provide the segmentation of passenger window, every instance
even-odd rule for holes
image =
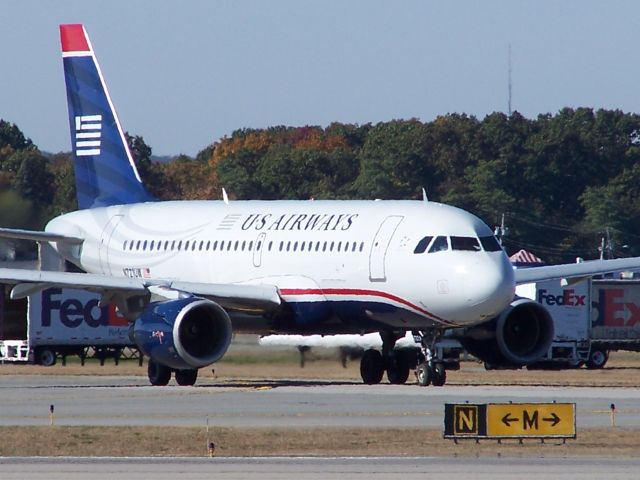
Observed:
[[[190,241],[186,241],[184,246],[184,250],[187,251],[189,249]]]
[[[298,244],[297,240],[296,242],[294,242],[293,250],[294,252],[297,251]]]
[[[241,250],[244,251],[246,246],[246,241],[243,240],[242,243]]]
[[[480,244],[477,238],[473,237],[465,237],[451,236],[451,246],[452,250],[463,251],[480,251],[481,249]]]
[[[484,250],[488,252],[493,252],[503,250],[501,246],[497,240],[493,235],[489,235],[491,236],[480,237],[480,241]]]
[[[195,241],[193,241],[191,250],[194,251],[195,251],[197,244],[197,242]]]
[[[301,252],[303,252],[305,248],[305,242],[304,240],[301,244],[301,249],[300,247]]]
[[[253,248],[253,241],[250,241],[248,245],[248,249],[250,252]],[[259,250],[259,246],[258,245],[257,250]]]
[[[177,250],[180,251],[182,246],[182,241],[179,241],[177,245]]]
[[[320,242],[316,242],[315,251],[318,252],[320,247]]]
[[[361,242],[360,245],[359,251],[362,252],[364,248],[364,242]]]
[[[145,240],[143,244],[143,250],[146,251],[147,247],[147,243],[149,243]]]
[[[427,248],[433,237],[431,236],[426,236],[419,241],[415,248],[413,253],[416,254],[421,254],[425,252]]]
[[[273,241],[270,241],[269,243],[268,250],[271,251],[272,247]]]
[[[438,236],[433,242],[430,248],[429,249],[429,253],[433,253],[443,251],[445,251],[449,249],[447,237],[445,236]]]

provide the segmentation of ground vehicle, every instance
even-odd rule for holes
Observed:
[[[80,290],[51,288],[32,295],[27,300],[8,300],[7,295],[0,295],[0,361],[32,362],[48,366],[55,364],[58,356],[79,355],[83,358],[90,354],[102,359],[106,357],[118,358],[123,349],[133,345],[128,335],[129,325],[125,318],[118,316],[113,307],[98,307],[99,295]]]
[[[584,281],[571,285],[563,285],[558,281],[541,282],[536,284],[527,291],[519,290],[519,294],[536,300],[544,305],[550,312],[554,322],[554,339],[547,353],[540,362],[531,368],[564,368],[585,365],[589,368],[601,368],[605,365],[610,350],[625,350],[640,351],[640,281],[632,279],[623,279],[604,278]]]

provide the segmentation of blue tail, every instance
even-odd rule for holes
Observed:
[[[60,26],[63,60],[68,103],[72,148],[73,148],[78,208],[83,209],[114,205],[154,201],[153,197],[146,191],[136,168],[87,34],[83,26],[78,24]]]

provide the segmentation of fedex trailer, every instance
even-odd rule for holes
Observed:
[[[112,356],[116,358],[124,348],[135,347],[129,337],[129,325],[126,319],[119,315],[113,306],[99,306],[100,296],[83,290],[50,288],[30,296],[26,304],[15,303],[4,295],[0,309],[0,361],[28,361],[44,365],[54,365],[59,356],[80,355],[83,360],[89,352],[99,357]]]
[[[640,351],[640,281],[632,279],[604,279],[587,280],[571,285],[565,285],[558,280],[538,283],[527,292],[524,286],[517,294],[536,300],[548,309],[553,319],[555,332],[554,340],[546,355],[539,364],[532,366],[543,368],[554,367],[559,368],[574,367],[585,365],[589,368],[601,368],[607,363],[609,351],[620,350]]]

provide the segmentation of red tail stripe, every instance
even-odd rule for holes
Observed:
[[[79,52],[90,51],[90,50],[84,31],[82,24],[70,24],[66,25],[60,25],[60,32],[62,48],[62,52]]]
[[[429,317],[444,323],[451,323],[400,297],[386,292],[364,289],[348,289],[328,288],[326,289],[281,289],[280,293],[285,296],[290,295],[342,295],[365,296],[373,296],[388,299],[402,304],[420,312]]]

